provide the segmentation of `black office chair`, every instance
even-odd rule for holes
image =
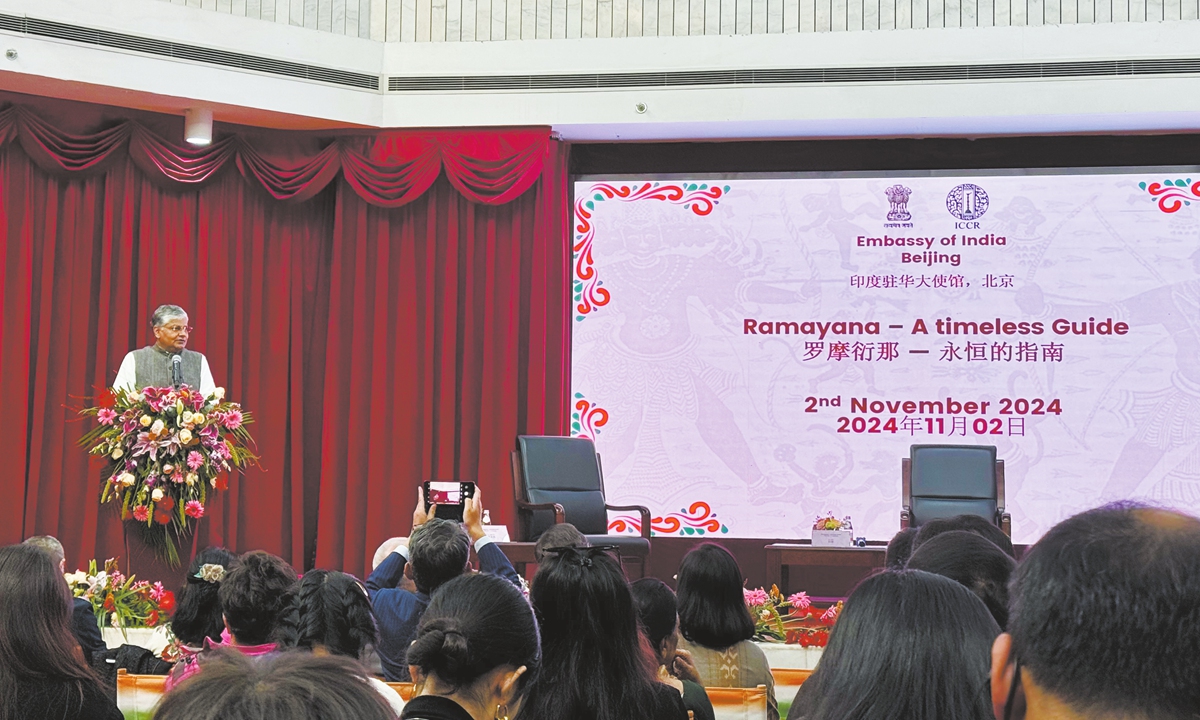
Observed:
[[[1011,537],[1011,517],[1005,510],[1005,487],[1004,460],[996,458],[996,446],[950,445],[912,445],[909,458],[902,459],[902,495],[901,528],[918,527],[929,520],[965,514],[977,515],[996,525]]]
[[[624,506],[608,505],[605,499],[600,459],[591,439],[553,436],[518,436],[517,450],[512,453],[512,468],[518,517],[518,540],[526,542],[533,542],[554,523],[570,522],[594,545],[615,545],[621,559],[638,559],[641,577],[645,575],[650,548],[650,511],[645,507],[636,505]],[[641,535],[608,535],[608,510],[638,512],[641,516]]]

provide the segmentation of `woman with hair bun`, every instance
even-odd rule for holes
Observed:
[[[460,576],[439,587],[422,617],[415,640],[407,651],[407,662],[416,686],[416,694],[404,708],[401,720],[508,720],[520,712],[529,684],[538,676],[541,660],[539,633],[533,612],[523,595],[507,580],[488,574]]]
[[[319,656],[335,655],[361,661],[368,648],[378,642],[377,625],[367,592],[355,578],[343,572],[324,570],[314,570],[305,574],[298,583],[290,604],[282,613],[276,632],[279,649],[297,648],[306,649]],[[369,676],[364,669],[361,674],[389,704],[397,716],[402,711],[404,704],[398,693],[381,681]]]

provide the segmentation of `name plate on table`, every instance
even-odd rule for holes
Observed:
[[[483,529],[487,537],[494,542],[499,543],[505,543],[510,542],[510,536],[509,531],[506,525],[484,525]]]
[[[852,531],[848,530],[812,530],[812,547],[832,547],[847,548],[852,547]]]

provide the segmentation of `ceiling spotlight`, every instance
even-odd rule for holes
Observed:
[[[203,108],[192,108],[185,111],[185,139],[189,144],[198,145],[209,145],[212,141],[213,119],[213,113],[211,109]]]

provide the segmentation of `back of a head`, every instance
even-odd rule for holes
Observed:
[[[251,551],[241,556],[238,566],[228,573],[220,584],[219,597],[230,632],[240,645],[255,645],[267,643],[274,631],[283,610],[291,600],[291,591],[297,580],[296,572],[280,557],[261,551]]]
[[[885,571],[861,582],[847,600],[816,671],[805,684],[806,720],[991,720],[992,714],[989,681],[991,646],[1000,630],[981,600],[960,585],[947,578],[920,571]]]
[[[918,532],[917,528],[908,527],[897,532],[889,542],[886,549],[885,566],[890,569],[903,569],[912,553],[913,549],[913,542]]]
[[[655,578],[642,578],[632,583],[631,588],[637,608],[639,620],[652,647],[658,647],[662,641],[673,633],[678,623],[676,595],[664,582]]]
[[[43,549],[29,545],[13,545],[0,548],[0,718],[11,704],[7,695],[17,691],[21,680],[36,677],[92,683],[95,678],[84,664],[70,626],[71,610],[70,594],[57,565]]]
[[[541,647],[538,627],[531,607],[520,591],[507,581],[494,575],[480,573],[460,576],[442,585],[434,595],[420,622],[415,639],[407,653],[408,664],[419,668],[422,674],[435,676],[441,684],[469,694],[473,684],[496,668],[506,667],[516,669],[525,666],[528,670],[518,679],[519,697],[537,677],[541,663]]]
[[[1013,656],[1038,686],[1088,717],[1193,718],[1200,705],[1200,536],[1200,519],[1178,513],[1125,503],[1083,512],[1056,525],[1026,553],[1011,584],[1010,623]]]
[[[530,698],[529,717],[560,718],[589,716],[600,720],[613,720],[634,717],[647,707],[656,686],[654,673],[657,665],[647,640],[641,635],[632,593],[618,561],[600,548],[564,548],[538,567],[529,595],[541,627],[544,657],[542,676]]]
[[[737,561],[724,547],[711,543],[704,543],[688,553],[682,561],[678,575],[677,595],[680,633],[689,641],[713,649],[722,650],[754,636],[754,622],[746,605],[743,590],[743,577]]]
[[[24,540],[22,544],[38,548],[50,555],[53,565],[57,568],[65,562],[65,551],[63,546],[57,538],[47,535],[41,535],[39,536],[33,536]]]
[[[413,530],[408,544],[409,560],[413,570],[413,581],[419,591],[431,595],[444,583],[463,574],[469,560],[470,539],[459,523],[444,519],[433,518]]]
[[[559,523],[553,525],[544,531],[535,544],[534,552],[536,561],[540,563],[545,553],[546,548],[579,546],[584,547],[589,545],[585,536],[571,523]]]
[[[1008,583],[1016,566],[1016,562],[993,543],[973,533],[962,531],[952,531],[940,534],[919,546],[911,556],[907,564],[908,569],[925,571],[955,580],[980,597],[1003,631],[1008,625]]]
[[[350,575],[338,571],[314,570],[305,573],[292,594],[292,600],[281,616],[278,635],[281,646],[308,648],[321,647],[333,654],[360,659],[367,646],[377,642],[378,632],[370,601],[365,589]]]
[[[974,533],[990,541],[1012,558],[1016,558],[1015,549],[1010,538],[999,528],[984,518],[974,515],[965,514],[944,518],[930,520],[920,526],[912,545],[912,552],[916,551],[922,544],[942,533],[954,531],[965,531]]]
[[[234,651],[220,650],[205,660],[203,672],[196,674],[165,695],[154,712],[154,720],[394,720],[395,716],[381,694],[368,684],[361,666],[348,658],[293,652],[255,658],[248,658]]]
[[[183,644],[198,647],[202,645],[205,637],[218,642],[224,628],[223,611],[219,598],[219,590],[225,575],[238,564],[238,558],[233,552],[221,547],[209,547],[199,552],[188,568],[184,583],[176,595],[176,610],[171,623],[172,632]]]

